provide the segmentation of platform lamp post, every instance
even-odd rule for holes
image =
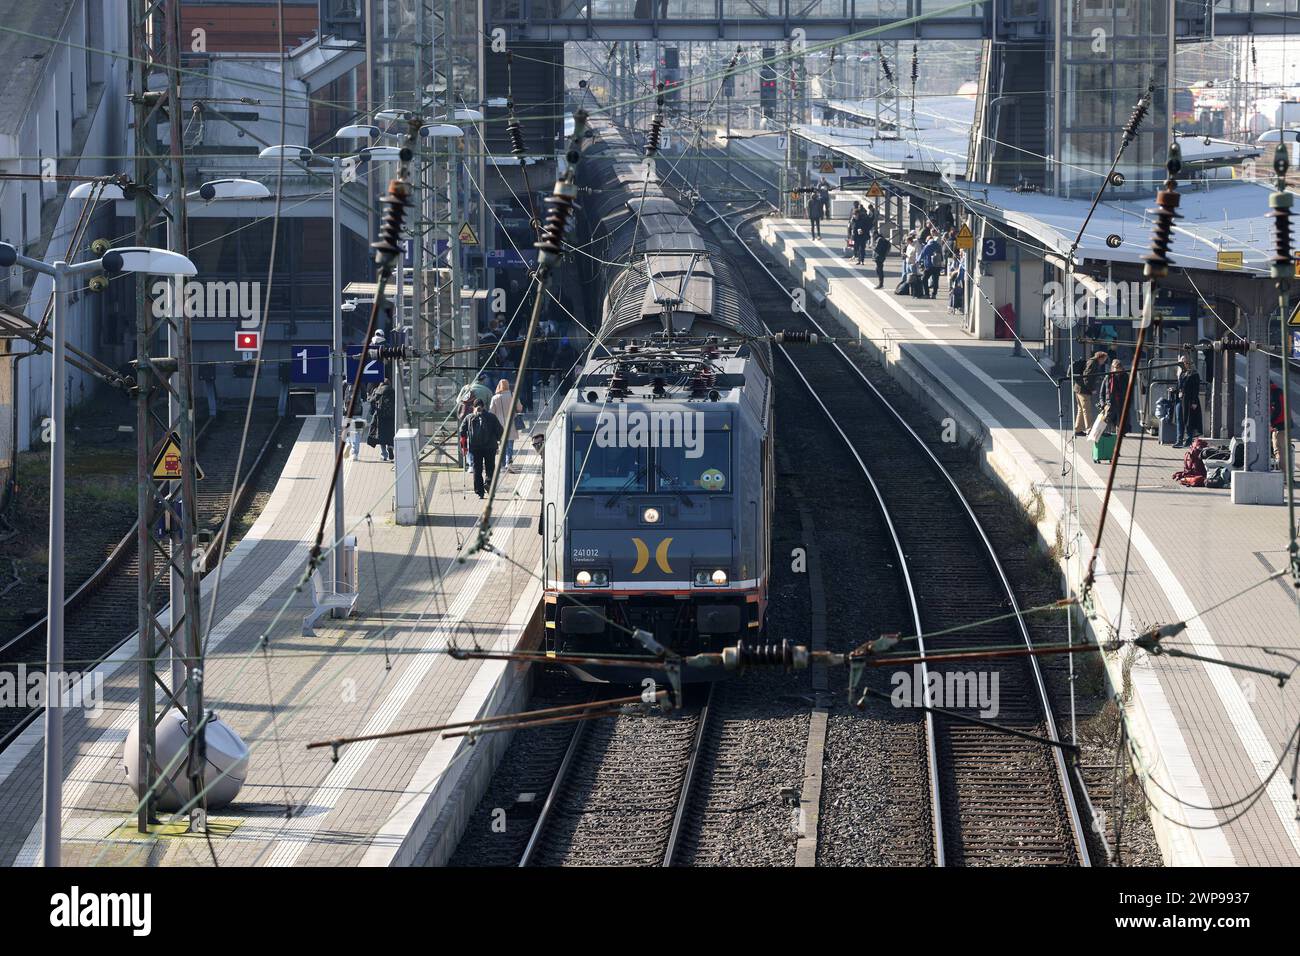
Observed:
[[[319,154],[304,145],[278,144],[264,148],[259,155],[260,159],[289,160],[296,162],[311,173],[314,164],[328,169],[331,181],[331,319],[332,331],[331,364],[332,422],[335,442],[343,438],[343,400],[346,363],[342,338],[342,317],[340,309],[341,285],[341,222],[339,210],[339,198],[344,169],[359,170],[362,163],[372,160],[401,159],[402,150],[391,147],[377,147],[363,150],[352,156],[331,156]],[[345,579],[343,550],[338,546],[345,534],[345,502],[343,474],[340,470],[335,486],[333,509],[334,516],[333,593],[337,595]]]
[[[43,859],[45,867],[59,867],[61,856],[62,772],[63,717],[62,696],[64,605],[64,427],[66,396],[66,300],[68,280],[102,271],[115,275],[128,272],[163,275],[195,275],[197,270],[188,258],[165,250],[147,247],[126,247],[109,250],[102,258],[74,264],[61,260],[48,263],[21,255],[13,245],[0,242],[0,268],[9,268],[16,264],[52,278],[54,303],[52,329],[50,423],[50,507],[48,556],[45,745],[43,796]]]
[[[205,182],[197,189],[185,193],[185,199],[208,202],[227,200],[259,200],[269,198],[272,193],[262,184],[251,180],[228,178]],[[129,183],[82,182],[69,192],[69,200],[85,201],[95,197],[100,201],[134,200],[139,187]],[[169,605],[172,609],[171,621],[179,620],[178,609],[184,610],[183,579],[173,567],[169,570]],[[172,217],[167,208],[168,195],[152,196],[163,215],[166,247],[173,249]],[[171,666],[173,687],[179,687],[184,680],[185,668],[184,658],[173,649]],[[173,317],[179,317],[185,301],[183,279],[177,275],[172,295]],[[168,400],[168,428],[177,428],[180,416],[179,401],[175,390],[170,390]],[[168,355],[175,356],[181,354],[178,347],[178,322],[167,323]],[[174,538],[173,549],[178,551],[181,542]],[[173,494],[179,482],[169,482]],[[138,440],[147,441],[147,435],[141,435]]]

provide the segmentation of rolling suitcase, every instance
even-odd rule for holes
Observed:
[[[1116,439],[1116,436],[1112,434],[1102,434],[1092,445],[1092,459],[1094,463],[1109,462],[1113,456]]]

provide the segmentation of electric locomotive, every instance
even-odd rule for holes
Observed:
[[[772,442],[772,357],[752,303],[727,255],[619,129],[597,125],[587,140],[578,170],[581,211],[574,242],[592,314],[604,317],[573,386],[555,411],[544,440],[543,524],[546,648],[564,654],[647,656],[638,628],[676,654],[685,655],[761,640],[767,607],[774,480]],[[583,679],[628,683],[655,673],[630,660],[626,666],[570,667]],[[686,680],[715,679],[720,671],[690,668],[683,675]]]

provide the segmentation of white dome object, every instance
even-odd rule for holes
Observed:
[[[204,726],[206,757],[202,778],[207,810],[218,810],[227,806],[236,798],[246,778],[249,754],[247,745],[232,728],[214,714]],[[156,784],[157,807],[164,812],[177,812],[190,801],[194,793],[186,771],[185,752],[189,738],[189,723],[179,711],[171,710],[159,723],[156,730],[156,752],[159,766],[165,769],[175,760],[176,764],[167,779]],[[122,767],[133,790],[137,791],[140,778],[138,763],[138,726],[133,725],[125,741]]]

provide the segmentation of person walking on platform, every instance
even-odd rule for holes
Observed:
[[[1104,372],[1107,353],[1097,351],[1075,374],[1074,391],[1076,403],[1076,417],[1074,423],[1075,436],[1086,435],[1093,423],[1093,397],[1096,392],[1099,379]]]
[[[516,419],[523,406],[514,400],[509,379],[501,379],[488,406],[490,412],[503,426],[506,451],[504,463],[508,471],[515,471],[512,464],[513,456],[512,447],[516,429]]]
[[[874,237],[873,257],[875,264],[877,280],[877,289],[883,288],[885,275],[885,263],[892,246],[890,240],[880,231],[876,231]]]
[[[859,206],[851,223],[851,231],[855,263],[860,265],[865,263],[866,248],[870,233],[869,219],[866,210]]]
[[[1116,434],[1127,433],[1126,423],[1122,423],[1123,404],[1129,381],[1129,376],[1120,360],[1116,359],[1111,362],[1110,371],[1102,387],[1102,397],[1107,431]]]
[[[815,190],[809,195],[807,202],[807,209],[812,237],[816,239],[821,239],[821,222],[825,212],[824,201],[820,192]]]
[[[461,434],[465,439],[467,447],[473,456],[474,468],[474,488],[478,498],[484,498],[487,487],[492,480],[495,466],[495,454],[503,433],[501,423],[486,407],[481,399],[475,399],[474,412],[461,423]]]
[[[1179,448],[1186,447],[1191,444],[1193,438],[1201,434],[1202,425],[1200,389],[1200,378],[1194,367],[1191,357],[1184,355],[1180,360],[1180,367],[1175,388],[1177,399],[1175,407],[1176,441],[1172,447]]]
[[[389,462],[393,460],[393,444],[395,432],[395,401],[393,387],[386,380],[378,383],[371,392],[369,399],[373,410],[368,439],[368,445],[380,447],[382,461]]]
[[[821,198],[824,217],[827,219],[833,218],[831,208],[831,199],[829,185],[823,180],[818,182],[816,188],[818,196]]]

